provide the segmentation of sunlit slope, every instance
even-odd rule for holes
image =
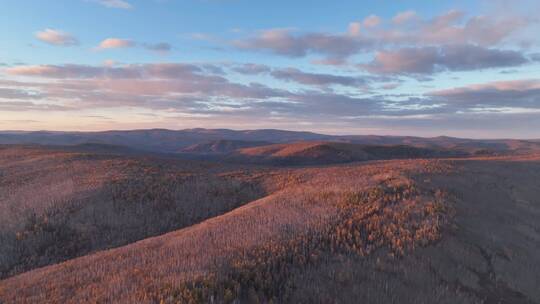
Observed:
[[[281,165],[323,165],[371,160],[405,159],[412,158],[426,158],[460,156],[464,156],[468,153],[453,150],[412,147],[414,146],[391,145],[387,146],[354,144],[342,142],[297,142],[286,144],[277,144],[239,149],[229,158],[241,161],[248,161]]]
[[[296,245],[290,241],[298,240],[309,241],[315,234],[325,238],[322,250],[348,250],[349,246],[359,246],[353,254],[369,254],[380,247],[389,246],[398,252],[403,252],[410,246],[419,242],[426,244],[437,238],[439,228],[429,218],[436,216],[432,200],[417,191],[412,180],[403,175],[407,171],[439,170],[442,164],[422,162],[396,162],[358,167],[349,167],[307,170],[303,176],[310,178],[298,186],[289,188],[197,225],[158,237],[139,242],[132,245],[84,257],[24,274],[1,282],[2,297],[10,301],[15,301],[15,293],[21,302],[55,302],[113,301],[117,302],[152,301],[165,296],[182,286],[182,282],[192,282],[213,277],[219,282],[226,277],[230,263],[237,261],[250,261],[242,255],[257,252],[266,246],[276,246],[276,258],[281,256],[280,248]],[[341,227],[345,221],[361,221],[364,216],[372,220],[373,237],[378,239],[364,244],[366,248],[361,248],[362,240],[349,240],[328,228],[343,229],[352,231],[353,227]],[[410,244],[401,243],[396,238],[397,230],[383,235],[378,232],[384,224],[417,216],[415,225],[403,224],[412,236],[418,234],[418,240],[410,239]],[[404,214],[399,205],[400,200],[406,203],[409,214]],[[389,213],[382,217],[372,218],[376,210]],[[358,225],[370,225],[369,221]]]

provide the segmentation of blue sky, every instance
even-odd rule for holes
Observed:
[[[103,130],[107,129],[216,127],[237,129],[276,128],[346,134],[383,134],[436,136],[540,138],[540,58],[538,17],[534,15],[540,6],[533,1],[430,1],[379,1],[371,3],[350,1],[128,0],[91,0],[37,1],[5,1],[0,26],[0,129],[49,130]]]
[[[361,19],[377,12],[381,17],[390,18],[397,13],[416,7],[419,13],[429,16],[455,8],[458,1],[451,4],[441,1],[429,6],[423,5],[421,1],[403,1],[389,5],[382,1],[368,6],[357,1],[346,1],[337,5],[330,1],[270,1],[200,0],[152,0],[130,1],[131,9],[120,9],[108,8],[93,1],[78,0],[74,1],[9,1],[3,5],[3,15],[12,17],[0,19],[0,25],[3,29],[2,38],[7,47],[2,49],[0,54],[4,60],[14,63],[22,62],[36,64],[73,62],[95,64],[111,58],[131,62],[152,62],[158,60],[178,60],[203,61],[239,60],[247,56],[261,60],[266,60],[263,55],[211,50],[219,46],[192,38],[197,34],[212,36],[217,39],[233,39],[242,35],[236,31],[250,32],[274,28],[295,28],[308,31],[326,31],[335,32],[345,30],[351,21]],[[96,53],[91,56],[83,51],[93,48],[106,37],[124,37],[152,43],[167,41],[176,49],[166,58],[140,51]],[[78,47],[60,50],[35,40],[34,33],[45,28],[59,29],[76,35],[82,41]],[[468,13],[474,13],[478,5],[466,5]],[[40,56],[35,56],[37,47]]]

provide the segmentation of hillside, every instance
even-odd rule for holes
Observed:
[[[401,145],[395,146],[375,146],[355,144],[339,142],[297,142],[289,144],[278,144],[248,148],[240,149],[230,156],[229,158],[234,160],[247,162],[286,165],[322,165],[372,160],[443,157],[464,156],[469,154],[460,151],[450,150],[421,148]]]
[[[270,179],[257,178],[258,173],[248,168],[200,162],[136,156],[110,154],[108,147],[97,146],[98,150],[105,153],[83,152],[47,147],[23,146],[2,146],[0,150],[0,244],[0,278],[72,258],[96,251],[128,244],[135,241],[191,225],[230,210],[264,195],[272,187]]]
[[[231,140],[216,140],[190,146],[181,150],[182,153],[205,154],[225,154],[233,152],[239,149],[246,148],[268,145],[272,143],[261,141],[253,141]]]
[[[537,195],[540,190],[540,156],[514,156],[452,160],[394,160],[321,168],[300,168],[284,171],[266,172],[262,175],[279,175],[288,187],[277,187],[266,195],[240,207],[192,226],[115,249],[100,252],[32,271],[0,281],[0,298],[7,303],[80,303],[108,302],[123,303],[209,303],[231,303],[238,299],[243,303],[345,303],[361,301],[369,303],[539,303],[540,299],[537,284],[540,280],[540,227],[537,220],[540,213]]]

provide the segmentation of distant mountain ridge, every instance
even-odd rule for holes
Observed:
[[[248,148],[252,147],[263,146],[271,144],[270,142],[260,141],[254,141],[232,140],[223,140],[219,140],[213,141],[192,145],[188,147],[181,150],[181,152],[185,153],[208,154],[215,154],[230,153],[236,150],[244,148]]]
[[[434,148],[455,149],[472,153],[489,153],[510,151],[515,152],[540,151],[540,142],[536,140],[490,139],[485,140],[457,138],[444,136],[428,138],[408,136],[347,135],[328,135],[309,132],[290,131],[271,129],[245,130],[215,129],[198,129],[177,130],[159,129],[89,132],[25,131],[0,131],[0,144],[25,144],[60,145],[107,144],[154,152],[171,153],[185,152],[184,149],[204,150],[203,146],[194,147],[218,141],[229,141],[230,150],[236,145],[251,145],[246,142],[289,143],[303,141],[318,141],[341,142],[368,145],[406,145],[424,148]],[[222,148],[216,148],[218,152]]]

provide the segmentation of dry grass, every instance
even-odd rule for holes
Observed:
[[[34,148],[19,148],[0,149],[0,242],[0,278],[58,262],[99,250],[120,246],[142,239],[185,227],[230,210],[264,195],[266,191],[260,183],[253,179],[250,172],[237,167],[225,167],[202,163],[74,153]]]
[[[441,205],[442,195],[439,191],[436,200],[431,202],[425,197],[419,197],[419,193],[413,184],[408,183],[395,185],[395,181],[387,180],[369,190],[349,193],[345,192],[337,194],[337,199],[335,193],[323,192],[315,199],[326,200],[338,209],[336,218],[324,225],[305,231],[286,231],[279,239],[242,251],[222,264],[217,271],[194,281],[189,281],[178,286],[166,286],[150,297],[161,303],[205,303],[215,301],[222,303],[231,303],[237,299],[250,303],[277,303],[290,302],[295,289],[294,278],[307,267],[319,264],[327,255],[367,257],[380,248],[387,247],[389,256],[396,259],[418,246],[426,246],[440,237],[440,230],[447,221],[448,215],[445,208],[437,207]]]
[[[322,231],[341,222],[346,210],[339,202],[391,180],[407,179],[401,175],[408,170],[425,170],[427,162],[405,162],[400,162],[324,169],[290,170],[280,173],[287,183],[308,179],[299,186],[289,188],[192,227],[110,251],[100,253],[21,275],[3,282],[2,287],[3,295],[8,298],[16,292],[19,302],[71,301],[84,302],[86,301],[153,302],[164,286],[179,286],[184,282],[198,279],[216,272],[230,261],[241,259],[237,254],[272,244],[283,242],[286,249],[291,237],[309,235],[314,231]],[[344,249],[348,247],[337,231],[332,233]]]
[[[0,298],[7,303],[348,303],[494,303],[534,303],[540,301],[537,285],[540,271],[540,227],[535,219],[540,215],[540,203],[537,198],[540,191],[540,156],[516,158],[488,158],[469,160],[432,160],[386,161],[323,168],[263,169],[253,172],[218,170],[217,177],[260,185],[269,195],[195,225],[119,248],[100,252],[25,273],[0,282]],[[139,191],[140,184],[127,196],[120,190],[118,198],[138,205],[137,198],[146,195],[145,202],[176,184],[177,180],[162,179],[163,170],[141,174],[156,182],[142,183],[151,187]],[[213,194],[226,197],[230,185]],[[158,200],[167,202],[168,195]]]

